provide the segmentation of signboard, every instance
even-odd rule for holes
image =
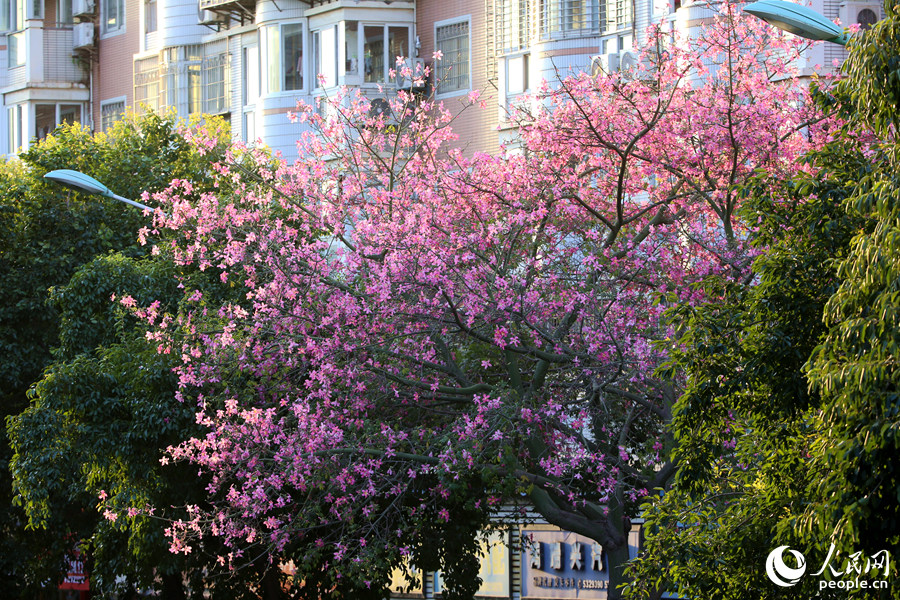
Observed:
[[[554,530],[544,530],[537,527],[522,529],[522,573],[521,592],[522,598],[606,599],[609,582],[606,560],[603,549],[598,543],[588,538],[569,532]]]

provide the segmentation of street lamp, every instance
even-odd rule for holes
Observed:
[[[778,28],[799,36],[814,40],[831,42],[844,46],[848,41],[848,35],[833,22],[807,7],[783,0],[760,0],[744,7],[744,11],[757,17]]]
[[[81,191],[121,201],[128,204],[143,210],[153,211],[154,209],[148,206],[115,194],[107,187],[95,179],[83,173],[77,171],[65,169],[51,171],[45,174],[44,178],[55,182],[67,187]]]

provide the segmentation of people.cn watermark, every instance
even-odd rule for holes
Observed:
[[[841,569],[835,566],[841,564],[836,552],[834,544],[831,544],[827,556],[820,569],[809,576],[822,577],[819,581],[819,589],[887,589],[890,572],[890,554],[886,549],[869,556],[863,556],[862,552],[854,552],[846,558]],[[807,561],[803,554],[786,546],[779,546],[770,552],[767,557],[765,566],[767,575],[772,582],[781,587],[790,587],[798,583],[807,572]],[[785,563],[785,551],[793,556],[796,566],[790,566]]]

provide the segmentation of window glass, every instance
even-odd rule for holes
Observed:
[[[74,23],[73,15],[72,0],[59,0],[57,12],[57,23],[66,25]]]
[[[507,59],[507,93],[512,94],[519,94],[524,92],[528,87],[528,55],[523,55]]]
[[[268,64],[267,73],[267,91],[270,93],[282,91],[282,75],[280,66],[281,38],[281,34],[280,27],[276,25],[264,28],[266,52],[265,56]]]
[[[244,104],[250,105],[255,104],[260,95],[259,58],[259,54],[257,46],[251,46],[244,49],[243,73],[244,77],[243,87],[245,96],[244,99]]]
[[[288,24],[283,26],[281,33],[283,40],[283,52],[282,56],[284,73],[284,90],[299,90],[303,88],[303,37],[302,24]]]
[[[157,0],[147,0],[145,4],[145,33],[151,33],[157,31]]]
[[[328,87],[336,85],[337,81],[337,42],[336,27],[333,26],[314,33],[314,58],[316,66],[316,82],[315,87]]]
[[[73,124],[71,123],[81,122],[81,105],[73,104],[72,105],[60,104],[59,121],[60,124],[64,123]]]
[[[39,104],[35,106],[35,137],[40,140],[45,138],[55,127],[56,123],[56,108],[55,104]]]
[[[389,69],[396,69],[396,61],[398,57],[410,58],[409,45],[409,31],[407,27],[396,27],[392,26],[388,28],[388,35],[389,43],[388,47],[387,64]]]
[[[436,50],[440,51],[442,55],[437,71],[437,93],[445,93],[470,89],[470,54],[469,21],[461,21],[457,23],[436,27]]]
[[[384,26],[364,26],[364,62],[365,74],[364,81],[372,83],[382,83],[385,81],[384,34]]]
[[[8,67],[12,68],[25,65],[26,59],[26,51],[25,32],[23,31],[8,36]]]
[[[359,25],[358,21],[345,21],[345,72],[349,75],[359,75]]]
[[[124,0],[102,0],[101,7],[101,21],[103,33],[111,33],[124,29],[125,9]]]

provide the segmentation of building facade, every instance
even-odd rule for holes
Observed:
[[[398,55],[433,69],[427,88],[453,112],[473,90],[479,90],[492,109],[464,111],[453,125],[466,147],[491,152],[507,137],[506,108],[544,79],[550,80],[573,71],[594,68],[615,69],[633,59],[642,33],[652,21],[674,30],[688,31],[712,14],[706,5],[679,0],[265,0],[0,0],[0,154],[13,155],[63,122],[79,121],[96,131],[105,130],[128,109],[176,110],[184,119],[194,114],[218,114],[229,120],[234,138],[250,142],[259,140],[288,157],[296,156],[295,142],[302,126],[291,123],[286,114],[300,101],[310,103],[344,85],[374,97],[394,94],[399,82],[390,75]],[[814,7],[830,18],[864,25],[882,17],[880,1],[815,0]],[[829,65],[845,56],[842,48],[824,43],[809,53],[807,64]],[[435,65],[432,56],[436,50],[444,56]]]

